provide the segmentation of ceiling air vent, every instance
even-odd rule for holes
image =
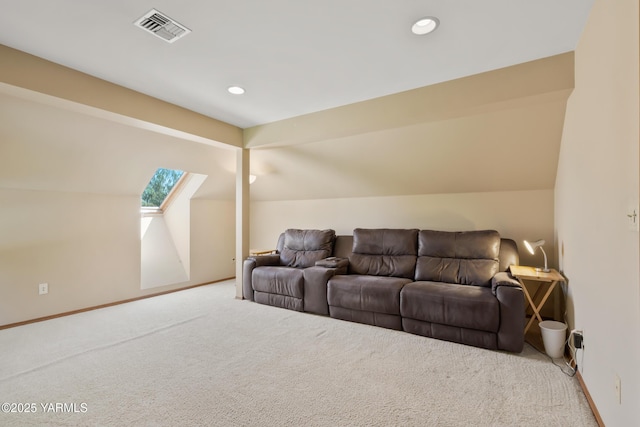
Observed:
[[[137,26],[148,32],[149,32],[169,43],[172,43],[190,33],[190,30],[176,21],[156,10],[152,9],[133,24]]]

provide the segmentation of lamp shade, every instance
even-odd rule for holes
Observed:
[[[548,272],[550,271],[548,267],[547,260],[547,256],[545,251],[544,250],[543,246],[545,243],[545,239],[541,239],[533,242],[530,242],[526,240],[524,240],[524,244],[527,249],[532,255],[534,254],[536,249],[538,248],[542,251],[544,258],[544,268],[542,269],[536,269],[544,272]]]
[[[532,254],[534,254],[536,249],[539,247],[541,247],[546,243],[544,239],[541,239],[530,243],[526,240],[524,240],[524,244],[528,251]]]

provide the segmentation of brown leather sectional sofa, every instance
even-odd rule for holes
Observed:
[[[457,232],[409,229],[355,229],[352,236],[336,236],[333,230],[290,230],[284,231],[278,241],[276,255],[250,257],[244,261],[243,293],[246,299],[265,304],[404,331],[416,334],[490,349],[519,352],[523,349],[525,312],[524,296],[519,284],[508,272],[508,266],[520,262],[514,240],[502,238],[493,230]]]

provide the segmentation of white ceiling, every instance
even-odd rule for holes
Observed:
[[[244,128],[357,102],[574,50],[594,0],[396,0],[90,0],[0,0],[0,43]],[[133,26],[133,22],[154,7],[191,29],[192,33],[172,45]],[[441,24],[436,33],[421,37],[411,34],[410,27],[415,20],[428,15],[439,17]],[[240,97],[225,92],[229,85],[242,85],[248,92]]]

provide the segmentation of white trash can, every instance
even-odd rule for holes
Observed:
[[[559,358],[563,357],[564,351],[564,347],[566,340],[566,333],[567,325],[564,323],[556,321],[551,321],[547,320],[539,323],[545,350],[548,356],[552,358]]]

